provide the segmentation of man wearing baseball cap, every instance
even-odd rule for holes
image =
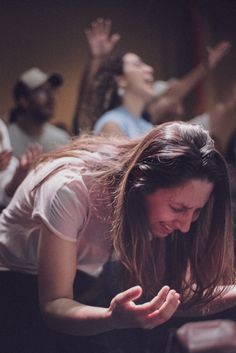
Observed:
[[[63,83],[63,79],[61,75],[57,73],[49,74],[45,73],[41,69],[34,67],[22,73],[18,79],[13,89],[13,96],[15,103],[15,105],[10,113],[9,120],[9,134],[13,150],[13,154],[17,157],[21,155],[26,150],[29,145],[36,142],[40,144],[44,152],[47,152],[55,148],[65,144],[69,141],[70,137],[68,133],[48,122],[54,116],[55,102],[55,92]]]

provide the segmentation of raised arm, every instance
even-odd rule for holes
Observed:
[[[201,80],[205,78],[209,71],[213,70],[229,52],[231,47],[230,43],[226,41],[222,41],[213,48],[207,48],[207,56],[205,60],[194,68],[188,73],[184,77],[177,81],[176,85],[172,85],[168,93],[170,95],[176,96],[176,98],[181,99],[185,97]]]
[[[90,66],[92,70],[90,70],[90,74],[94,74],[97,70],[104,59],[111,54],[116,44],[119,40],[121,36],[117,33],[113,34],[111,32],[112,20],[108,19],[99,18],[90,24],[92,25],[84,31],[87,39],[91,60]]]
[[[73,133],[76,135],[80,133],[80,130],[84,130],[87,131],[91,129],[92,110],[91,103],[91,92],[93,88],[94,81],[94,77],[97,71],[105,58],[110,55],[121,36],[117,33],[112,34],[111,31],[112,21],[109,19],[98,18],[98,19],[91,23],[90,27],[85,30],[85,35],[87,40],[90,58],[82,76],[81,83],[79,87],[77,101],[74,115],[73,120]]]
[[[148,104],[146,108],[150,115],[151,120],[154,124],[158,124],[166,121],[175,119],[175,114],[181,116],[183,108],[182,103],[182,99],[202,80],[206,77],[208,73],[216,67],[219,63],[228,53],[232,45],[226,41],[221,42],[213,48],[207,50],[207,56],[205,60],[194,68],[182,78],[177,80],[174,80],[168,84],[169,88],[160,96],[154,97]]]
[[[141,296],[142,290],[139,286],[131,288],[115,296],[110,305],[109,308],[95,307],[82,304],[73,299],[73,283],[76,271],[77,247],[76,242],[68,241],[60,238],[51,232],[46,226],[42,225],[39,250],[38,274],[39,280],[39,294],[41,310],[49,326],[53,329],[64,333],[76,335],[91,335],[100,333],[115,329],[138,327],[148,328],[152,328],[163,323],[169,319],[176,310],[179,304],[179,295],[173,290],[166,286],[161,289],[157,296],[150,301],[142,305],[138,305],[133,302]]]

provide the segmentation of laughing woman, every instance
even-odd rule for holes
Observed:
[[[95,124],[94,129],[95,134],[126,136],[130,138],[134,138],[143,135],[151,130],[153,125],[142,117],[142,113],[147,102],[154,96],[153,79],[153,68],[142,61],[140,57],[133,53],[127,53],[122,56],[108,58],[100,67],[95,78],[94,91],[94,116],[99,118]]]

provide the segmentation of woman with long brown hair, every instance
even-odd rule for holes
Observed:
[[[235,278],[230,196],[228,174],[225,161],[215,148],[212,139],[201,127],[179,122],[159,125],[144,137],[136,140],[118,139],[107,140],[101,137],[86,137],[76,140],[69,146],[42,157],[35,168],[20,186],[11,202],[0,217],[0,258],[2,283],[7,283],[14,276],[12,283],[23,283],[31,294],[38,287],[41,312],[50,327],[62,333],[77,336],[90,336],[116,329],[141,328],[150,329],[162,324],[174,315],[178,307],[185,313],[211,313],[223,310],[236,304]],[[106,304],[101,304],[105,294],[96,299],[97,291],[83,292],[84,277],[97,278],[108,260],[117,260],[123,265],[118,285],[120,291]],[[7,293],[1,303],[6,303],[2,309],[7,317],[11,308]],[[35,310],[36,299],[23,304],[24,311],[33,302]],[[28,318],[17,316],[21,323]],[[111,276],[111,287],[115,280]],[[13,296],[16,302],[17,292]]]

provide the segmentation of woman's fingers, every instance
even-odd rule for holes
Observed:
[[[10,161],[12,154],[12,152],[10,151],[4,150],[0,152],[0,170],[5,170],[7,167]]]
[[[29,145],[29,146],[25,152],[19,159],[20,166],[22,169],[26,169],[30,167],[32,163],[35,159],[37,157],[42,153],[42,146],[37,143],[36,143]]]
[[[142,292],[142,288],[139,286],[134,286],[136,287],[129,288],[129,289],[125,291],[120,293],[113,298],[112,303],[114,305],[123,305],[137,299],[141,296]]]
[[[157,296],[151,301],[142,305],[138,305],[133,308],[137,315],[141,326],[146,329],[151,329],[157,326],[162,324],[171,318],[177,309],[180,303],[180,295],[174,290],[169,290],[167,286],[162,288],[162,293],[159,292]]]
[[[168,294],[165,302],[161,305],[159,309],[149,315],[148,315],[146,328],[153,328],[157,326],[162,324],[171,318],[177,309],[180,303],[180,295],[173,290],[171,290]]]
[[[143,304],[136,305],[135,309],[138,313],[147,315],[155,311],[165,302],[170,289],[168,286],[164,286],[152,300]]]
[[[167,321],[174,313],[178,307],[180,303],[180,297],[178,293],[174,290],[170,289],[168,286],[164,286],[152,300],[143,304],[136,304],[134,301],[140,297],[142,293],[142,288],[139,286],[135,286],[115,296],[111,302],[109,310],[112,314],[114,325],[114,327],[124,328],[133,327],[140,327],[146,329],[150,329],[155,327]]]

